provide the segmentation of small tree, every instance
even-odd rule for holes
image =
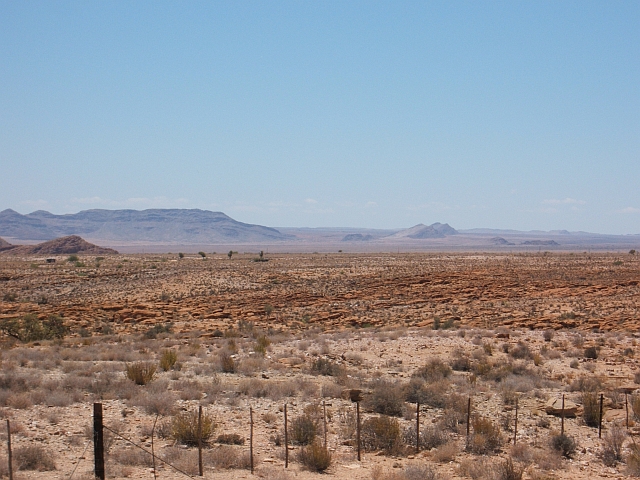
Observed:
[[[179,258],[182,259],[184,258],[184,253],[180,252],[181,253],[178,253]]]
[[[629,254],[634,255],[636,254],[636,250],[635,249],[631,249],[629,252]]]
[[[229,259],[231,259],[233,254],[233,252],[234,251],[230,250],[227,255]]]
[[[202,251],[198,252],[198,253],[203,259],[203,261],[206,257],[206,253]]]

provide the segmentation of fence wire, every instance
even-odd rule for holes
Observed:
[[[110,428],[103,424],[103,428],[109,431],[118,437],[124,440],[139,449],[150,455],[154,458],[159,460],[163,463],[167,465],[179,473],[188,477],[194,479],[197,478],[180,469],[151,452],[127,438]]]

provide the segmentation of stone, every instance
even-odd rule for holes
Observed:
[[[548,415],[561,416],[562,414],[562,398],[551,398],[545,406],[545,410]],[[564,414],[565,418],[576,417],[578,410],[578,405],[570,401],[565,398],[564,407]]]

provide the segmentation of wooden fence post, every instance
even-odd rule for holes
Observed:
[[[563,393],[562,400],[561,419],[561,435],[564,435],[564,429],[565,409],[565,396]]]
[[[288,459],[289,455],[288,450],[288,430],[287,409],[287,405],[285,402],[284,409],[284,428],[285,456],[285,468],[288,468]]]
[[[601,392],[600,399],[599,419],[598,435],[600,439],[601,437],[602,427],[603,407],[603,395]]]
[[[416,453],[419,453],[420,449],[420,403],[418,399],[416,407]]]
[[[202,447],[202,405],[200,405],[198,412],[198,460],[199,476],[203,476],[203,470]]]
[[[626,428],[628,431],[629,427],[629,420],[628,401],[628,395],[629,394],[625,393],[625,401],[626,419]]]
[[[324,433],[324,447],[326,450],[327,446],[327,428],[326,409],[326,403],[324,399],[323,401],[323,413]]]
[[[357,457],[358,461],[361,461],[361,436],[360,432],[361,428],[360,423],[360,416],[359,401],[356,401],[357,426]]]
[[[9,480],[13,480],[12,456],[11,435],[11,433],[10,422],[8,418],[6,421],[7,427],[7,439],[8,461],[8,466]]]
[[[152,460],[152,464],[154,479],[155,480],[157,479],[156,464],[155,458],[154,441],[154,435],[158,417],[158,415],[156,415],[152,429],[151,436],[151,446]]]
[[[251,474],[255,473],[254,472],[254,466],[253,445],[253,411],[251,406],[250,409],[250,464]]]
[[[468,399],[467,418],[466,433],[467,439],[467,443],[469,438],[470,432],[470,422],[471,402],[471,397],[469,397]]]
[[[515,414],[514,431],[513,444],[516,445],[517,439],[518,418],[518,399],[516,396],[515,407]]]
[[[94,403],[94,416],[93,420],[94,426],[93,438],[94,440],[94,469],[95,477],[101,480],[105,480],[104,449],[103,426],[103,412],[101,403]]]

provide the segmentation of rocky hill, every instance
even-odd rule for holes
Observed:
[[[102,255],[117,254],[117,251],[109,248],[103,248],[88,242],[78,236],[67,236],[35,245],[29,245],[15,246],[4,253],[14,255],[56,255],[79,254]]]
[[[11,244],[2,238],[0,238],[0,251],[3,251],[15,248],[15,246]]]
[[[458,232],[449,225],[436,222],[436,223],[428,226],[423,224],[414,225],[416,226],[401,231],[394,234],[389,238],[405,238],[418,239],[441,238],[451,235],[456,235]]]
[[[273,228],[239,222],[222,213],[196,209],[152,209],[140,211],[134,210],[104,210],[98,209],[82,211],[75,214],[55,215],[45,211],[38,211],[25,215],[8,209],[0,212],[0,235],[12,238],[26,240],[47,240],[70,235],[80,235],[93,240],[113,242],[140,242],[174,244],[206,244],[230,242],[239,243],[286,240],[290,237]]]

